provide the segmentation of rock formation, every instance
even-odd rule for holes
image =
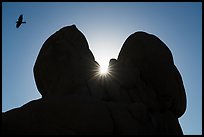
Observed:
[[[178,120],[184,113],[186,108],[186,98],[185,91],[180,74],[173,62],[173,57],[170,51],[167,47],[160,39],[153,35],[143,32],[137,32],[129,36],[123,45],[117,60],[112,58],[109,63],[109,73],[106,75],[100,75],[98,72],[99,65],[95,60],[93,55],[89,48],[87,41],[84,35],[79,31],[75,25],[62,28],[47,39],[43,45],[40,51],[34,66],[34,76],[37,87],[43,98],[32,101],[18,108],[2,113],[3,127],[3,134],[46,135],[75,135],[81,134],[85,135],[94,134],[125,135],[131,134],[132,135],[178,135],[183,133]]]
[[[85,82],[88,78],[89,70],[93,70],[89,67],[92,67],[94,62],[94,58],[91,51],[89,49],[87,41],[83,34],[77,29],[75,25],[65,27],[61,29],[47,39],[43,45],[37,58],[34,68],[34,74],[37,87],[43,98],[44,97],[52,95],[72,94],[72,92],[76,93],[77,88],[82,87]]]

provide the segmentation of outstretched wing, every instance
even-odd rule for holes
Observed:
[[[22,22],[23,18],[23,15],[21,14],[18,19],[18,22]]]

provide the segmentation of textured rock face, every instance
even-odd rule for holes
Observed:
[[[99,75],[98,70],[99,65],[95,60],[88,46],[86,39],[82,33],[77,28],[73,25],[61,29],[47,39],[43,45],[37,58],[34,68],[34,74],[37,87],[43,98],[28,103],[19,108],[14,109],[7,112],[3,113],[3,134],[53,134],[58,135],[71,134],[107,134],[124,135],[128,134],[137,135],[179,134],[183,134],[178,119],[185,112],[186,106],[186,96],[181,77],[178,70],[174,64],[172,54],[165,44],[155,36],[142,32],[137,32],[129,36],[123,45],[117,60],[112,58],[109,63],[109,74],[103,76]]]

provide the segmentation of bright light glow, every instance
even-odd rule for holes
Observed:
[[[108,66],[109,65],[108,61],[104,60],[101,60],[99,63],[100,67],[99,65],[98,71],[99,75],[107,75],[109,73]]]
[[[100,73],[102,75],[109,73],[108,72],[108,66],[104,65],[102,66],[100,66],[99,74]]]

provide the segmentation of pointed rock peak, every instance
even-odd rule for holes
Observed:
[[[42,96],[50,95],[55,94],[61,94],[66,92],[68,93],[72,89],[76,87],[80,84],[80,80],[87,79],[87,75],[90,70],[90,65],[95,61],[92,53],[89,48],[88,43],[83,33],[78,30],[75,25],[70,25],[72,26],[67,26],[62,28],[49,37],[45,42],[42,47],[40,51],[34,66],[34,75],[37,87]]]

